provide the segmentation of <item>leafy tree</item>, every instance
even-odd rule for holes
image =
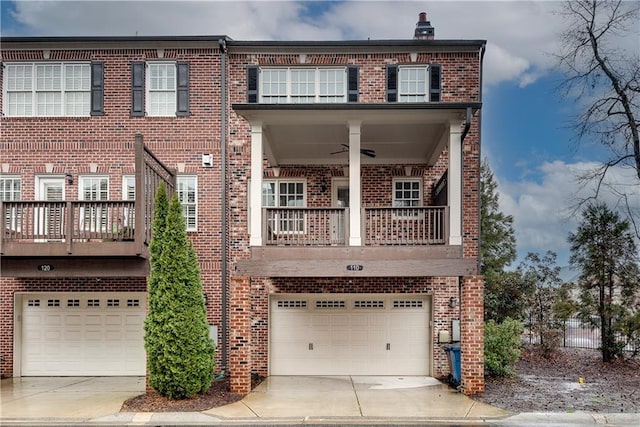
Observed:
[[[214,361],[214,346],[209,334],[199,269],[196,254],[186,235],[186,226],[178,196],[174,195],[167,209],[166,202],[166,192],[162,186],[156,197],[156,206],[151,247],[151,272],[149,280],[149,310],[145,324],[145,346],[148,358],[149,384],[161,395],[174,399],[188,398],[205,391],[210,387],[213,379]]]
[[[539,254],[529,252],[518,268],[528,295],[527,300],[531,330],[539,339],[539,348],[544,356],[548,356],[557,349],[561,335],[560,324],[554,312],[554,305],[562,282],[559,276],[560,268],[556,264],[556,254],[549,250],[542,258]]]
[[[640,19],[640,3],[621,0],[566,0],[560,12],[567,26],[560,37],[561,50],[555,55],[558,63],[565,76],[560,88],[561,95],[575,101],[577,114],[573,124],[578,140],[587,139],[600,143],[610,154],[602,162],[602,166],[583,175],[584,181],[596,181],[596,192],[593,198],[597,198],[601,190],[607,188],[620,199],[620,205],[624,206],[636,236],[640,237],[640,230],[634,219],[637,214],[630,203],[628,190],[606,185],[605,176],[613,166],[626,166],[632,168],[640,181],[640,110],[638,106],[640,95],[640,56],[637,51],[637,30]]]
[[[518,271],[508,271],[492,275],[492,279],[485,282],[485,320],[493,320],[501,324],[506,318],[510,318],[520,320],[524,320],[528,305],[529,290]]]
[[[582,221],[576,232],[568,234],[571,247],[570,263],[581,270],[579,285],[581,290],[580,299],[580,311],[583,319],[591,319],[594,314],[598,317],[601,334],[601,346],[603,361],[608,362],[619,356],[623,356],[624,343],[617,343],[616,332],[624,332],[633,337],[633,330],[623,330],[629,327],[633,328],[637,314],[637,297],[639,285],[639,274],[636,245],[628,221],[621,219],[619,215],[601,203],[588,205],[582,213]]]
[[[518,287],[519,281],[514,279],[513,274],[505,274],[504,268],[514,261],[516,256],[516,243],[512,216],[506,215],[499,210],[499,197],[497,191],[497,184],[486,158],[481,165],[481,211],[480,250],[481,270],[485,277],[485,318],[500,321],[506,317],[522,317],[511,305],[513,298],[518,298],[521,293]],[[505,313],[504,308],[509,308]]]

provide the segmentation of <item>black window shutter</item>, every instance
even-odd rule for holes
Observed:
[[[132,62],[132,95],[131,116],[144,116],[144,112],[145,70],[145,62]]]
[[[359,91],[358,84],[358,71],[359,71],[357,66],[348,66],[348,102],[358,102]]]
[[[397,102],[398,98],[398,65],[388,65],[386,69],[387,76],[386,77],[386,86],[387,102]]]
[[[190,114],[189,107],[189,63],[185,62],[177,62],[177,107],[176,116],[187,116]]]
[[[97,116],[104,115],[104,62],[91,62],[91,83],[90,116]]]
[[[430,102],[441,102],[441,65],[437,64],[433,64],[429,66],[430,74],[430,94],[429,98]]]
[[[258,75],[259,67],[257,66],[247,66],[247,103],[258,103],[258,96],[259,92],[258,89],[259,83],[258,79],[259,79]]]

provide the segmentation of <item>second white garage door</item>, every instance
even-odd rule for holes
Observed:
[[[387,294],[284,294],[271,296],[270,323],[270,375],[430,375],[431,364],[429,315],[430,311],[429,297],[425,295]]]
[[[146,358],[143,341],[146,306],[146,293],[56,293],[54,294],[22,294],[21,376],[100,376],[145,375],[146,369]]]

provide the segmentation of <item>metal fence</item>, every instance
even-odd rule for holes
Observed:
[[[573,348],[598,349],[601,348],[601,335],[600,328],[584,322],[577,318],[571,318],[564,322],[564,327],[562,333],[562,347]],[[539,337],[529,329],[527,329],[525,340],[530,344],[534,344],[539,342]],[[635,350],[631,344],[627,344],[624,350],[631,351]],[[621,335],[617,337],[619,341],[624,342],[624,338]]]

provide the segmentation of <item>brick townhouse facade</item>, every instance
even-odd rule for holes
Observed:
[[[225,36],[179,37],[7,37],[2,39],[2,109],[0,145],[0,196],[4,225],[0,243],[2,270],[0,276],[0,372],[2,377],[40,375],[145,375],[142,321],[145,315],[148,250],[155,189],[162,182],[178,194],[183,205],[189,236],[198,254],[211,334],[217,342],[217,370],[230,375],[234,391],[248,392],[252,375],[449,375],[450,367],[444,347],[453,340],[461,344],[461,387],[469,395],[483,391],[483,280],[478,271],[481,82],[484,40],[435,40],[432,28],[422,13],[413,40],[313,41],[237,41]]]

